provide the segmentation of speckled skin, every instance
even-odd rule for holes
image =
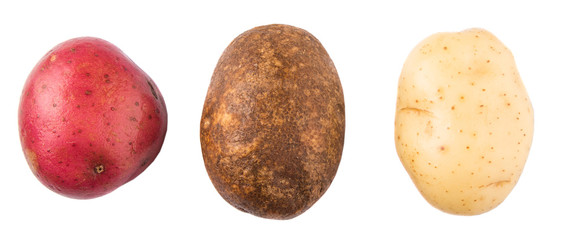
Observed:
[[[395,121],[395,142],[397,153],[408,174],[423,197],[433,206],[447,213],[461,215],[478,215],[492,210],[504,201],[517,183],[525,165],[530,150],[534,132],[534,110],[511,51],[495,36],[486,30],[477,28],[458,32],[446,32],[433,34],[420,42],[409,54],[403,66],[399,80]]]
[[[22,92],[19,109],[19,128],[21,144],[28,163],[35,176],[47,187],[57,193],[71,198],[86,199],[98,197],[108,193],[136,177],[152,163],[161,149],[167,129],[167,113],[163,97],[150,77],[145,73],[115,46],[108,42],[98,38],[84,37],[69,40],[58,45],[50,51],[42,58],[29,75]]]
[[[221,56],[211,80],[203,110],[200,136],[204,161],[211,181],[223,198],[238,209],[262,217],[276,219],[288,219],[298,216],[312,206],[326,191],[334,178],[339,164],[343,147],[345,127],[345,109],[342,89],[337,72],[331,59],[319,41],[307,31],[287,25],[266,25],[249,30],[234,39]]]

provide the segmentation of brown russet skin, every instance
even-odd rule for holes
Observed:
[[[300,215],[312,206],[328,189],[338,169],[343,147],[345,131],[345,108],[342,87],[335,67],[327,52],[316,38],[305,30],[286,25],[268,25],[254,28],[241,34],[226,48],[217,65],[211,80],[204,106],[200,127],[200,134],[203,157],[208,174],[213,184],[222,197],[236,208],[260,217],[275,219],[289,219]]]

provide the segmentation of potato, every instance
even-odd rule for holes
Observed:
[[[507,196],[516,184],[525,164],[531,145],[533,134],[533,108],[518,72],[511,52],[492,34],[482,29],[470,29],[462,32],[452,33],[439,33],[431,36],[417,45],[407,58],[399,80],[395,125],[395,136],[397,153],[417,188],[428,202],[442,211],[460,215],[477,215],[488,211],[499,205]]]
[[[71,198],[84,199],[99,197],[112,191],[136,177],[148,167],[157,156],[163,143],[167,127],[167,112],[163,98],[154,82],[120,50],[109,42],[97,38],[83,37],[69,40],[58,45],[46,54],[30,73],[22,92],[19,109],[19,129],[21,144],[28,163],[35,176],[47,187],[57,193]]]
[[[331,59],[319,41],[307,31],[287,25],[268,25],[251,29],[238,36],[224,51],[213,74],[204,105],[200,127],[201,146],[206,169],[213,184],[222,197],[236,208],[260,217],[276,219],[290,219],[303,213],[317,201],[329,187],[337,171],[343,147],[345,124],[345,109],[342,88],[337,72]]]

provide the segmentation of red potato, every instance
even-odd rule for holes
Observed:
[[[163,98],[157,87],[150,77],[144,72],[117,47],[102,39],[86,37],[69,40],[58,45],[44,56],[30,73],[22,92],[19,109],[19,128],[21,144],[28,163],[35,176],[46,186],[53,191],[70,198],[85,199],[98,197],[106,194],[135,178],[149,166],[159,153],[165,137],[167,128],[167,112]]]

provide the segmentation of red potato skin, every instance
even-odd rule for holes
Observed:
[[[69,40],[58,45],[46,54],[34,68],[27,79],[21,95],[18,118],[20,139],[24,154],[33,173],[43,184],[53,191],[65,196],[78,199],[89,199],[104,195],[135,178],[151,164],[160,151],[167,129],[167,112],[163,97],[152,79],[115,46],[105,40],[89,37],[82,37]]]

